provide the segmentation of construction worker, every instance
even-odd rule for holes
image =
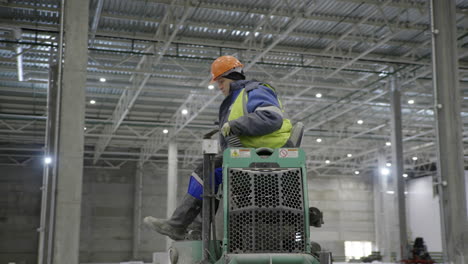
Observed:
[[[242,63],[236,58],[232,56],[221,56],[214,61],[211,66],[212,83],[214,81],[225,97],[219,109],[220,139],[220,146],[222,151],[228,147],[228,138],[236,135],[243,147],[254,148],[264,147],[275,148],[287,146],[292,127],[290,121],[283,117],[283,110],[274,88],[267,84],[255,81],[245,80]],[[191,175],[187,194],[183,198],[170,219],[160,219],[149,216],[144,219],[145,224],[158,232],[175,240],[183,240],[186,234],[187,228],[194,220],[201,211],[203,184],[201,177],[203,170],[202,162]],[[222,156],[216,156],[215,161],[215,182],[217,186],[222,182]]]

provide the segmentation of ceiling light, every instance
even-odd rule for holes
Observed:
[[[413,158],[412,156],[412,160],[416,161],[417,159],[418,161],[418,157],[414,156]]]
[[[388,167],[391,167],[392,164],[390,163],[386,163],[387,168]]]
[[[106,78],[102,77],[98,80],[101,82],[106,82]]]
[[[414,100],[410,100],[409,99],[408,104],[414,104]]]
[[[347,157],[352,157],[352,154],[349,153],[348,155],[347,153]]]
[[[94,100],[90,100],[90,104],[95,104],[97,102]]]
[[[255,32],[254,35],[256,38],[259,34],[259,32]]]
[[[326,160],[325,163],[328,164],[330,163],[330,160]]]
[[[388,191],[385,193],[390,194],[394,194],[394,191]]]
[[[317,138],[316,140],[318,143],[322,142],[322,139],[321,138]]]
[[[182,112],[183,115],[187,115],[188,114],[188,110],[187,109],[183,109]]]
[[[382,168],[380,171],[381,174],[385,176],[387,176],[390,172],[390,170],[386,168]]]
[[[379,73],[379,77],[385,77],[389,74],[388,73],[387,71],[381,71],[383,72]]]
[[[321,98],[322,96],[322,94],[321,93],[317,93],[315,96],[318,98]]]
[[[391,142],[386,142],[386,144],[385,142],[386,146],[391,146]]]
[[[208,84],[208,89],[211,90],[212,90],[214,89],[214,85],[210,84],[209,86]]]
[[[87,127],[84,127],[84,130],[87,130]]]
[[[44,160],[45,165],[46,164],[50,164],[52,162],[52,158],[50,157],[45,157]]]
[[[402,175],[405,179],[406,178],[408,177],[408,173],[407,175],[406,173]]]
[[[353,172],[357,175],[361,172],[358,171]]]
[[[363,120],[358,120],[357,123],[359,124],[363,124]]]
[[[166,130],[165,128],[163,131],[164,134],[167,134],[168,132],[167,128]]]

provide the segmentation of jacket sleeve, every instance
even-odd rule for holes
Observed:
[[[273,132],[281,128],[283,121],[283,114],[279,106],[279,103],[275,92],[271,89],[261,85],[255,89],[248,91],[247,114],[237,119],[229,121],[233,135],[256,136],[265,135]]]

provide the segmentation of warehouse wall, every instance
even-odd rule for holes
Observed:
[[[424,238],[425,243],[429,251],[436,252],[442,252],[442,243],[440,213],[439,197],[433,195],[433,186],[432,177],[421,177],[423,178],[412,179],[407,182],[407,193],[406,197],[408,226],[408,232],[410,240],[413,241],[416,237],[420,237]]]
[[[134,182],[136,171],[136,163],[128,163],[119,170],[113,169],[84,169],[83,197],[80,242],[80,262],[88,263],[128,261],[132,259]],[[42,162],[38,160],[24,167],[14,166],[1,166],[0,189],[1,193],[0,198],[0,263],[32,264],[37,262],[38,235],[37,230],[40,223],[40,211],[42,176]],[[163,167],[158,169],[153,166],[145,166],[144,171],[142,217],[149,215],[165,218],[166,210],[167,169]],[[164,237],[142,226],[142,239],[140,247],[140,257],[148,262],[152,261],[152,253],[156,251],[165,251],[166,244]],[[183,195],[186,191],[188,170],[179,169],[179,196]]]
[[[83,177],[83,187],[81,229],[80,246],[80,262],[117,262],[130,259],[132,254],[133,232],[133,201],[135,170],[135,163],[128,163],[119,170],[111,169],[85,169]]]
[[[80,262],[118,262],[132,260],[133,238],[134,186],[136,174],[136,164],[132,163],[119,170],[93,169],[85,169],[84,175],[81,234]],[[143,172],[142,218],[149,215],[166,219],[167,175],[167,169],[163,166],[159,168],[149,165],[144,165]],[[138,260],[143,260],[151,263],[153,252],[166,251],[165,237],[149,229],[142,225]],[[186,175],[182,174],[185,170],[179,169],[179,196],[183,195],[187,184]]]
[[[166,218],[167,200],[167,169],[157,168],[153,166],[145,166],[144,170],[143,187],[142,217],[149,216],[153,216],[159,218]],[[140,249],[140,256],[146,261],[150,261],[152,257],[153,252],[166,252],[166,237],[155,232],[144,226],[142,226],[142,231]],[[180,201],[181,197],[186,193],[189,177],[191,170],[181,169],[179,163],[178,178],[178,201]]]
[[[84,174],[80,253],[80,261],[84,263],[113,262],[128,261],[132,259],[134,182],[136,171],[136,163],[128,163],[119,170],[107,169],[85,169]],[[361,240],[372,241],[374,237],[372,187],[369,179],[361,175],[347,178],[311,178],[309,182],[309,198],[311,206],[316,206],[324,212],[325,222],[323,228],[311,228],[312,240],[319,242],[323,247],[333,252],[334,256],[344,256],[344,240]],[[0,189],[7,195],[0,195],[0,263],[11,261],[24,264],[35,263],[37,255],[37,243],[38,235],[35,229],[39,226],[40,204],[40,188],[42,181],[42,164],[33,164],[27,167],[0,167],[2,173]],[[165,217],[166,209],[167,167],[156,168],[150,164],[144,167],[142,217],[152,215],[156,217]],[[140,248],[140,259],[150,263],[153,252],[165,251],[166,247],[165,237],[143,227]],[[179,168],[179,178],[178,193],[180,198],[186,191],[190,170]]]
[[[311,240],[319,243],[323,249],[331,251],[337,260],[341,260],[345,256],[344,245],[345,241],[375,241],[374,228],[374,219],[373,196],[372,181],[370,176],[358,175],[343,176],[339,178],[331,177],[315,177],[311,174],[308,185],[309,191],[309,204],[318,208],[323,211],[325,224],[320,228],[311,227]]]
[[[38,162],[33,162],[24,167],[12,166],[0,166],[0,263],[5,263],[14,262],[18,264],[30,264],[37,262],[37,249],[39,233],[37,231],[40,221],[40,201],[41,195],[40,188],[42,184],[42,165]]]

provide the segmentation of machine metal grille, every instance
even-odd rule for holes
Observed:
[[[285,168],[281,169],[229,169],[229,228],[228,232],[229,240],[229,253],[290,253],[305,252],[305,234],[302,174],[300,168]]]

